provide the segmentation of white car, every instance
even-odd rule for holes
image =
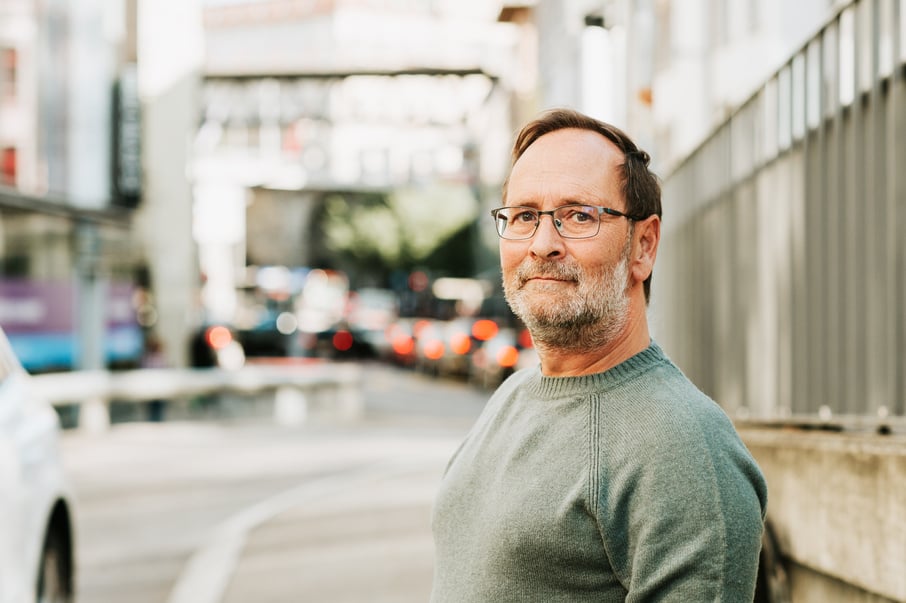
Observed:
[[[73,509],[59,455],[60,422],[55,410],[45,401],[36,397],[32,389],[31,378],[17,360],[4,333],[0,329],[0,603],[68,603],[74,600],[74,524]]]

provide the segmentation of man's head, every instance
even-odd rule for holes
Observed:
[[[501,261],[507,298],[532,331],[536,341],[558,347],[578,349],[592,348],[618,337],[634,312],[643,314],[659,236],[660,193],[657,179],[647,168],[648,158],[621,130],[571,111],[551,111],[526,126],[519,134],[513,152],[513,166],[505,188],[504,209],[496,214],[501,235]]]
[[[598,133],[616,146],[623,156],[623,162],[620,168],[620,178],[622,197],[625,204],[625,213],[635,218],[644,219],[652,215],[660,217],[662,213],[660,184],[656,175],[649,170],[650,157],[648,153],[640,149],[630,137],[620,129],[610,124],[597,120],[579,112],[567,109],[555,109],[546,112],[523,127],[517,135],[512,151],[512,165],[514,166],[530,146],[543,135],[563,129],[581,129]],[[650,299],[651,275],[643,282],[646,302]],[[507,205],[508,178],[503,189],[503,204]]]

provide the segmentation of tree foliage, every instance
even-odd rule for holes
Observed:
[[[468,274],[473,268],[472,238],[470,234],[476,217],[478,205],[468,188],[462,185],[435,185],[426,187],[400,189],[387,194],[334,194],[325,198],[321,220],[325,246],[345,264],[353,266],[355,272],[379,272],[386,275],[395,270],[429,269],[443,274]]]

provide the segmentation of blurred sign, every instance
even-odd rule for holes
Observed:
[[[78,350],[75,320],[75,290],[72,282],[31,281],[22,279],[0,279],[0,323],[7,335],[14,350],[25,368],[29,370],[72,368],[76,365]],[[141,357],[143,339],[133,306],[134,287],[127,283],[110,283],[107,287],[105,310],[106,331],[104,335],[104,352],[106,361],[136,361]]]
[[[124,67],[115,90],[114,117],[114,188],[117,206],[136,207],[140,201],[142,184],[141,148],[141,109],[138,90],[137,68],[134,63]]]

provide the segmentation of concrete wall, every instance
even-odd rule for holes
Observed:
[[[793,603],[906,601],[906,451],[906,435],[880,435],[874,432],[847,433],[781,428],[770,429],[740,426],[740,433],[765,474],[769,490],[768,517],[786,561]]]

